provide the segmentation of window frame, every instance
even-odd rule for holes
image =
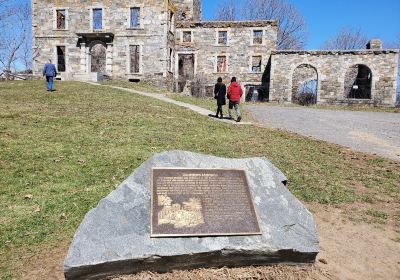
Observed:
[[[256,54],[251,54],[250,56],[249,73],[256,74],[264,73],[263,72],[263,58],[262,54],[254,53]],[[260,71],[257,72],[253,71],[253,58],[255,57],[259,57],[261,58],[260,63]]]
[[[53,30],[58,31],[68,31],[69,29],[69,12],[67,7],[54,7],[53,10]],[[59,11],[60,10],[65,10],[65,28],[63,29],[58,29],[57,26],[57,11]]]
[[[143,18],[144,20],[143,13],[143,9],[144,9],[143,5],[137,5],[133,6],[130,6],[128,9],[127,25],[127,29],[135,30],[136,29],[143,29]],[[132,9],[138,9],[139,11],[139,16],[138,18],[139,22],[138,26],[134,27],[131,26],[131,23]]]
[[[252,29],[251,34],[251,45],[254,46],[260,46],[264,45],[264,41],[265,41],[264,39],[265,33],[263,29]],[[255,38],[258,38],[254,36],[256,31],[261,31],[261,43],[254,43]]]
[[[229,36],[230,38],[230,34],[228,29],[216,29],[216,40],[215,42],[217,46],[229,46],[230,41]],[[220,39],[219,34],[221,32],[226,32],[226,44],[220,44],[219,41],[219,37]]]
[[[90,29],[93,31],[100,31],[105,30],[105,10],[103,6],[92,6],[90,10],[90,25],[91,23]],[[102,25],[100,29],[95,29],[94,26],[94,10],[101,10],[102,12]]]
[[[67,71],[67,54],[66,56],[67,50],[67,46],[64,44],[57,44],[54,51],[55,53],[55,60],[54,60],[57,72],[60,73],[66,73]],[[59,57],[58,56],[58,52],[57,52],[59,47],[64,47],[64,65],[65,69],[64,71],[60,71],[58,65],[59,64],[58,61]]]
[[[185,29],[187,30],[182,30],[180,36],[181,34],[180,39],[180,41],[183,43],[193,43],[194,39],[193,41],[193,37],[194,33],[193,30],[191,30]],[[185,41],[184,40],[184,34],[186,32],[190,32],[191,34],[190,39],[191,40],[187,42]]]
[[[127,47],[128,60],[127,67],[127,74],[130,75],[142,75],[143,73],[143,67],[142,63],[143,53],[143,45],[141,44],[137,44],[137,43],[135,44],[128,44]],[[139,48],[139,71],[137,72],[131,72],[131,50],[130,52],[131,46],[138,46]]]
[[[229,73],[229,54],[218,54],[215,56],[215,60],[214,73],[222,74],[226,74]],[[218,58],[221,57],[225,57],[226,59],[226,68],[224,72],[218,72]]]

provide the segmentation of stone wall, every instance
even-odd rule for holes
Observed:
[[[179,68],[178,60],[180,55],[187,54],[194,54],[195,58],[195,75],[205,77],[207,87],[215,85],[217,77],[222,77],[225,83],[229,83],[231,77],[236,76],[243,87],[247,84],[261,84],[263,73],[269,59],[271,51],[276,49],[277,31],[277,26],[276,21],[256,21],[252,22],[177,22],[176,45],[176,69]],[[217,56],[226,56],[227,60],[227,68],[225,72],[221,73],[217,72]],[[253,30],[263,30],[262,44],[258,45],[253,43]],[[260,71],[252,72],[252,58],[257,56],[261,57],[261,64]],[[227,45],[222,45],[218,43],[218,31],[227,31]],[[191,32],[192,39],[191,42],[183,42],[183,32]]]
[[[177,20],[182,21],[192,21],[197,22],[201,21],[202,14],[201,9],[201,0],[173,0],[173,2],[176,7],[176,16]]]
[[[293,83],[292,79],[295,69],[302,64],[307,64],[313,67],[317,70],[318,77],[317,92],[317,103],[324,104],[369,104],[379,106],[394,106],[396,97],[397,77],[398,50],[362,50],[358,51],[272,51],[271,62],[270,100],[276,102],[292,102]],[[355,65],[364,65],[368,67],[372,73],[371,90],[371,99],[359,99],[347,98],[345,91],[345,87],[346,73]]]
[[[33,42],[33,49],[39,49],[39,55],[34,61],[34,73],[40,75],[44,63],[50,58],[57,65],[56,46],[66,46],[66,71],[60,75],[62,79],[77,79],[81,76],[90,75],[89,63],[90,59],[90,49],[88,43],[84,44],[90,36],[92,42],[97,38],[105,44],[107,49],[106,74],[113,78],[130,79],[144,79],[152,81],[158,81],[161,85],[167,80],[172,82],[171,74],[174,70],[170,66],[170,49],[174,49],[174,27],[169,24],[169,11],[175,8],[166,0],[133,0],[111,1],[43,1],[33,0],[32,9],[33,16],[32,25],[34,37]],[[132,75],[129,70],[129,45],[140,45],[140,72]],[[101,30],[92,30],[92,8],[102,7],[103,11],[103,25]],[[56,9],[66,9],[66,30],[57,30],[56,25]],[[130,28],[129,20],[131,6],[140,8],[139,26],[135,28]]]

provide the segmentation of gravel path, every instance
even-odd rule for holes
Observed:
[[[293,107],[277,107],[257,105],[248,105],[244,109],[259,122],[268,127],[280,128],[304,135],[309,136],[348,147],[354,150],[381,155],[381,156],[400,161],[400,114],[396,113],[366,112],[362,112],[339,110],[331,110],[313,109]]]

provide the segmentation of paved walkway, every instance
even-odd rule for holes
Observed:
[[[279,107],[256,105],[244,107],[257,121],[266,126],[270,127],[283,129],[348,147],[354,150],[380,155],[392,159],[400,161],[400,113],[361,112],[342,110],[331,110],[313,109],[293,107]]]
[[[156,93],[148,93],[132,89],[129,89],[117,86],[103,85],[97,83],[91,82],[86,82],[89,84],[99,86],[108,87],[128,92],[133,93],[152,98],[156,99],[182,107],[189,109],[199,114],[204,116],[215,115],[215,112],[192,104],[190,104],[172,99],[162,94]],[[234,121],[226,119],[212,118],[211,119],[213,120],[236,125],[248,125],[253,123],[247,122],[242,122],[238,123]]]

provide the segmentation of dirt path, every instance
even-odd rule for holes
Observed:
[[[265,267],[224,269],[202,269],[190,271],[177,271],[165,274],[157,274],[146,272],[136,275],[113,278],[116,280],[166,279],[248,279],[252,277],[258,279],[338,279],[342,280],[349,279],[359,280],[372,279],[400,279],[400,247],[399,234],[394,231],[387,225],[372,224],[361,222],[356,223],[349,221],[347,211],[315,204],[307,206],[314,214],[317,224],[320,238],[321,252],[318,256],[316,264],[312,266],[280,266]],[[21,267],[23,279],[63,279],[63,261],[69,244],[65,242],[44,253]]]
[[[356,151],[371,153],[380,155],[384,157],[400,161],[400,114],[394,113],[372,112],[362,112],[339,110],[332,110],[314,109],[294,107],[256,106],[247,105],[245,109],[252,117],[260,123],[266,126],[276,128],[280,128],[304,135],[348,147]]]

